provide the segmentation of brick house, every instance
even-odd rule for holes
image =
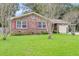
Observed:
[[[64,25],[67,25],[67,23],[63,21],[57,20],[59,21],[55,20],[57,21],[53,20],[51,21],[50,19],[43,16],[37,13],[33,12],[29,13],[28,13],[22,16],[20,16],[12,17],[10,23],[10,30],[11,34],[34,34],[43,33],[47,33],[48,31],[48,23],[51,22],[54,24],[54,30],[58,31],[59,27],[58,29],[58,25],[62,25],[60,24]],[[66,27],[67,27],[68,26],[66,26]],[[62,28],[62,30],[63,30],[63,29]]]
[[[26,15],[16,17],[12,17],[11,22],[10,30],[12,34],[33,34],[42,33],[46,33],[47,31],[47,21],[48,19],[34,12],[30,12],[32,13],[24,14]]]

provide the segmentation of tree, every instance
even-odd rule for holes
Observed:
[[[8,26],[6,26],[9,22],[10,21],[10,17],[12,17],[15,13],[17,6],[16,4],[12,3],[13,4],[7,3],[9,4],[5,3],[1,3],[3,4],[0,4],[0,14],[2,22],[3,34],[3,40],[6,40],[7,34],[8,34],[6,30],[6,27]]]
[[[71,33],[74,34],[76,29],[76,31],[79,31],[79,6],[78,8],[79,5],[75,5],[73,4],[69,11],[66,13],[65,14],[63,18],[63,20],[68,21],[70,23]]]
[[[53,19],[54,18],[61,19],[64,14],[69,10],[69,7],[70,9],[72,5],[71,4],[67,4],[63,3],[62,4],[58,3],[39,3],[33,4],[34,3],[30,4],[25,4],[25,5],[30,7],[33,11],[38,13],[49,18]],[[53,29],[54,26],[51,26],[55,24],[51,24],[51,22],[50,21],[48,27],[48,31],[49,35],[48,38],[51,39],[51,36]]]
[[[23,4],[26,6],[30,7],[33,11],[45,16],[51,18],[62,18],[62,17],[67,11],[68,10],[72,7],[72,5],[68,3],[69,4],[63,3],[59,4],[61,3],[31,3],[29,4]],[[52,16],[49,15],[49,12],[50,12],[50,13]],[[49,10],[50,10],[50,11],[49,11]]]

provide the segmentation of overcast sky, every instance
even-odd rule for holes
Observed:
[[[18,8],[19,10],[16,11],[15,16],[19,16],[23,15],[23,14],[25,11],[30,12],[32,11],[32,9],[26,6],[25,6],[21,3],[19,3]]]

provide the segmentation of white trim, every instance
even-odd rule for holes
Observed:
[[[27,29],[27,21],[26,24],[26,28],[24,28],[22,27],[23,23],[25,20],[16,20],[16,29],[23,29]],[[21,27],[19,28],[17,26],[17,21],[20,21],[21,23]]]
[[[43,24],[42,20],[40,23],[41,23],[41,27],[40,28],[38,23],[38,27],[39,29],[46,29],[46,23],[44,22],[45,23],[45,27],[43,27],[44,24]],[[39,23],[39,22],[38,22]]]

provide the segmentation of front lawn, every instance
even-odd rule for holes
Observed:
[[[77,35],[78,36],[68,35],[59,34],[56,34],[52,35],[53,39],[52,40],[48,40],[48,35],[31,35],[17,36],[11,36],[7,37],[7,40],[4,40],[0,39],[0,55],[6,55],[13,56],[11,55],[18,56],[16,55],[21,56],[30,56],[28,55],[33,56],[40,56],[38,55],[42,56],[40,55],[45,56],[49,56],[47,55],[52,56],[60,56],[65,55],[63,56],[67,55],[71,56],[74,55],[78,55],[79,57],[79,36]]]

